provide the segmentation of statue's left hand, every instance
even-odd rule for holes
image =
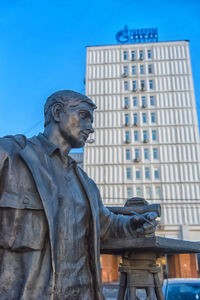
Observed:
[[[150,213],[146,213],[139,215],[140,214],[134,215],[131,218],[132,227],[137,231],[138,235],[144,235],[154,233],[157,225],[156,217],[157,219],[158,215],[156,212],[148,212]]]

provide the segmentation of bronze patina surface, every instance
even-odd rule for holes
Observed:
[[[0,139],[0,288],[0,300],[35,300],[92,299],[96,300],[103,299],[100,275],[100,240],[111,238],[125,238],[134,239],[139,235],[155,231],[157,212],[149,212],[145,214],[145,219],[139,216],[129,216],[115,215],[104,207],[97,186],[77,164],[68,156],[70,149],[83,147],[90,133],[92,133],[93,112],[96,107],[92,100],[81,94],[68,90],[64,90],[55,93],[48,98],[44,106],[45,123],[44,133],[28,139],[23,135],[7,136]]]

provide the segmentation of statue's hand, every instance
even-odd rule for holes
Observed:
[[[157,225],[156,217],[157,219],[158,215],[156,212],[148,212],[150,213],[145,213],[140,215],[138,214],[132,216],[131,218],[131,222],[133,227],[139,235],[144,235],[154,233]]]

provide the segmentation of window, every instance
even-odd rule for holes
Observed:
[[[149,80],[149,88],[150,90],[154,89],[153,82],[153,80]]]
[[[129,131],[125,131],[125,140],[126,142],[130,142],[130,132]]]
[[[156,199],[160,199],[161,197],[161,191],[160,187],[155,187],[155,195]]]
[[[131,198],[133,195],[133,191],[132,187],[127,187],[127,198]]]
[[[135,75],[136,73],[136,66],[132,66],[132,75]]]
[[[143,60],[144,57],[143,50],[140,50],[139,52],[139,56],[140,60]]]
[[[129,168],[126,168],[126,175],[127,179],[131,179],[131,168],[127,167]]]
[[[126,149],[126,160],[130,160],[131,159],[130,155],[131,157],[130,150],[131,149]]]
[[[146,179],[150,179],[150,168],[149,167],[145,167],[145,177]]]
[[[147,118],[146,113],[142,113],[142,119],[143,123],[147,123]]]
[[[124,81],[124,90],[127,91],[128,91],[128,81]]]
[[[135,113],[133,115],[133,119],[135,126],[138,122],[138,115],[139,114]]]
[[[138,131],[134,131],[134,140],[137,141],[139,140],[139,135]]]
[[[139,159],[140,156],[139,149],[135,149],[135,159]]]
[[[152,123],[156,123],[156,117],[155,112],[152,112],[151,115],[151,121]]]
[[[148,148],[144,148],[144,159],[147,160],[149,159],[149,149]]]
[[[148,59],[151,59],[152,57],[152,52],[153,51],[149,50],[148,49],[147,54]]]
[[[152,140],[155,141],[157,140],[157,134],[156,130],[152,130]]]
[[[123,68],[124,72],[124,75],[127,75],[128,73],[128,66],[124,66]]]
[[[134,61],[136,57],[136,52],[135,51],[131,51],[131,59]]]
[[[129,98],[128,97],[124,97],[124,104],[125,108],[128,108],[129,106]]]
[[[153,66],[149,64],[148,67],[148,73],[151,74],[153,73]]]
[[[154,177],[155,179],[159,179],[159,172],[158,168],[155,168],[154,171]]]
[[[143,140],[146,141],[147,141],[148,135],[147,134],[147,130],[143,130]]]
[[[142,197],[142,188],[141,187],[137,187],[136,190],[136,196],[138,197]]]
[[[142,106],[145,107],[146,107],[146,97],[144,96],[142,96]]]
[[[137,107],[138,103],[137,105],[137,97],[133,97],[133,106],[136,107]]]
[[[129,114],[125,114],[125,125],[129,125]]]
[[[136,179],[140,179],[140,170],[138,169],[136,169],[135,173]]]
[[[151,106],[155,106],[155,97],[154,96],[150,96],[150,104]]]
[[[157,148],[153,148],[153,159],[158,159],[158,149]]]
[[[145,88],[145,80],[141,80],[140,83],[141,90],[144,90]]]
[[[150,187],[146,187],[146,199],[151,199],[151,188]]]
[[[128,59],[128,55],[127,51],[123,51],[123,59],[126,60]]]
[[[136,81],[132,81],[132,86],[133,90],[136,90]]]
[[[140,74],[144,74],[144,65],[140,65]]]

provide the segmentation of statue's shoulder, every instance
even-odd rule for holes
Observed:
[[[27,138],[23,135],[19,134],[17,135],[11,135],[5,136],[0,138],[0,150],[3,151],[7,151],[9,152],[15,150],[13,149],[19,150],[17,149],[21,149],[25,147],[27,143]]]

